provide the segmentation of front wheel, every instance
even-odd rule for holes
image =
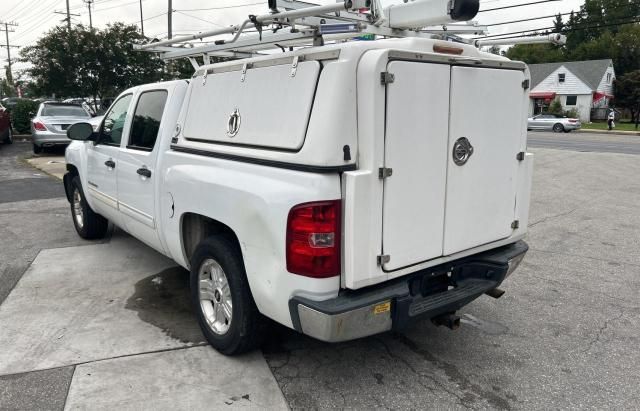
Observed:
[[[252,297],[245,271],[240,251],[234,243],[221,236],[213,236],[205,239],[197,247],[191,260],[190,286],[192,303],[201,329],[208,342],[216,349],[227,356],[243,353],[259,347],[264,335],[265,319],[259,312]]]
[[[85,239],[97,239],[104,238],[107,232],[108,226],[108,220],[93,211],[87,202],[83,192],[79,176],[75,176],[71,182],[72,193],[71,198],[71,213],[75,229],[80,236]]]
[[[557,133],[565,131],[564,130],[564,128],[562,124],[558,123],[556,123],[553,127],[553,131]]]

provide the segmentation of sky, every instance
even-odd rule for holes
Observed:
[[[87,2],[91,1],[91,14],[94,27],[103,28],[108,24],[118,21],[140,25],[140,5],[141,3],[145,35],[161,39],[167,37],[168,2],[172,1],[173,36],[191,34],[239,23],[249,14],[262,14],[268,11],[267,0],[142,0],[108,0],[0,0],[0,22],[16,23],[18,26],[9,26],[9,44],[21,47],[32,45],[51,28],[57,25],[67,23],[60,21],[67,16],[55,12],[66,12],[66,1],[69,1],[73,24],[89,25],[89,11]],[[502,10],[481,12],[486,9],[528,3],[535,0],[480,0],[480,13],[473,19],[480,24],[493,24],[535,17],[549,16],[558,13],[565,13],[578,10],[584,0],[562,0]],[[535,29],[552,26],[553,17],[533,21],[492,26],[489,27],[490,34],[496,34]],[[10,48],[14,71],[25,69],[25,64],[14,61],[19,52],[19,48]],[[7,65],[7,50],[4,46],[0,51],[0,67]],[[335,0],[305,0],[321,4],[332,4]],[[5,33],[0,31],[0,44],[6,44]],[[402,0],[382,0],[387,3]]]

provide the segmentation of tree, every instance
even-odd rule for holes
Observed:
[[[508,58],[525,61],[530,64],[564,61],[573,61],[612,58],[618,76],[640,68],[640,24],[634,22],[640,14],[640,0],[585,0],[584,4],[577,13],[571,12],[567,21],[563,22],[561,15],[556,15],[553,32],[560,32],[567,36],[566,46],[560,47],[546,44],[517,45],[509,49],[506,54]]]
[[[615,97],[616,105],[628,109],[631,113],[632,121],[637,123],[640,118],[640,69],[628,73],[623,76],[617,78],[614,83]]]
[[[21,53],[21,60],[33,64],[28,73],[34,83],[37,91],[44,95],[56,95],[60,97],[70,97],[87,96],[98,97],[113,96],[125,89],[138,84],[154,82],[160,80],[163,74],[163,62],[154,54],[132,50],[131,44],[139,44],[148,41],[138,31],[136,26],[116,23],[101,31],[94,29],[90,30],[81,25],[73,27],[70,32],[66,27],[56,27],[50,31],[33,46],[24,48]]]
[[[555,114],[560,114],[558,115],[564,114],[564,111],[562,105],[558,99],[555,99],[549,106],[548,110],[546,110],[550,113]]]

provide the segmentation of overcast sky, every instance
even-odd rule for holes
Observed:
[[[261,14],[267,12],[267,0],[173,0],[173,35],[191,34],[241,22],[249,14]],[[10,44],[22,47],[33,44],[49,29],[61,23],[64,15],[54,13],[66,11],[66,0],[0,0],[0,22],[13,22],[18,24],[9,35]],[[494,11],[479,13],[474,20],[482,24],[492,24],[534,17],[540,17],[577,10],[584,0],[561,0],[552,2]],[[92,0],[92,17],[94,26],[101,28],[112,22],[120,21],[140,25],[140,0]],[[147,36],[162,38],[167,36],[167,22],[168,0],[142,0],[144,31]],[[537,29],[550,26],[553,19],[548,18],[528,22],[507,24],[489,27],[491,34],[497,34],[523,30]],[[88,0],[69,0],[71,12],[80,16],[72,16],[72,23],[89,25],[89,12],[86,4]],[[480,10],[532,2],[536,0],[481,0]],[[6,47],[0,50],[0,66],[6,66]],[[332,0],[305,0],[311,2],[326,4],[335,2]],[[11,48],[12,59],[18,55],[19,49]],[[5,44],[4,32],[0,32],[0,43]],[[13,67],[18,70],[25,65],[18,63]],[[384,2],[398,2],[402,0],[384,0]]]

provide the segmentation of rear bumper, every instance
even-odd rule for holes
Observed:
[[[336,342],[359,338],[390,330],[402,330],[416,317],[433,318],[442,314],[454,312],[483,294],[498,287],[506,277],[513,272],[528,250],[527,244],[523,240],[512,244],[424,270],[378,285],[355,291],[345,290],[336,298],[323,301],[314,301],[296,296],[288,302],[294,328],[298,331],[323,341]]]
[[[32,139],[33,143],[42,146],[48,146],[68,144],[72,141],[67,137],[66,132],[64,133],[42,132],[36,131],[32,133]]]
[[[581,124],[579,123],[567,123],[569,124],[565,124],[562,126],[566,129],[564,130],[576,130],[581,128]]]

